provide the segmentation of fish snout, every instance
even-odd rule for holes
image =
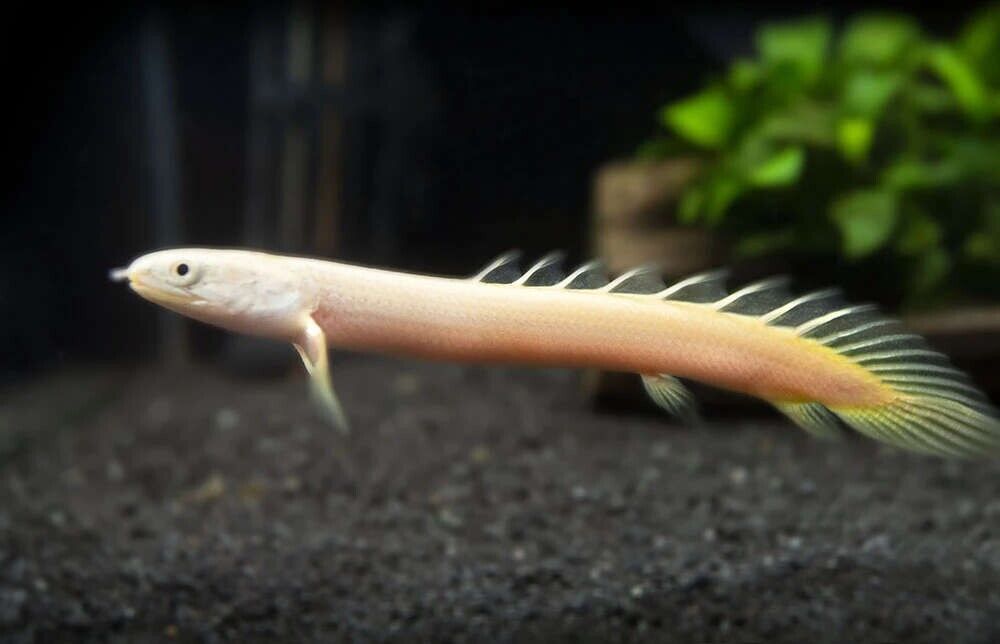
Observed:
[[[108,274],[111,281],[122,282],[129,281],[129,267],[123,267],[119,268],[110,269]]]

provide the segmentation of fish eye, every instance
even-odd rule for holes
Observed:
[[[168,280],[178,286],[187,286],[195,282],[198,277],[196,267],[189,261],[181,260],[172,264],[169,269]]]

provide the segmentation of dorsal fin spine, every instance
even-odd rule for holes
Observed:
[[[715,281],[723,281],[729,273],[724,269],[711,271],[697,274],[682,280],[652,295],[660,299],[669,299],[671,296],[684,289],[695,285]]]
[[[828,345],[852,336],[860,334],[881,327],[899,324],[899,321],[888,317],[875,320],[820,338],[815,338],[815,341],[821,344]]]
[[[561,281],[553,286],[553,288],[559,288],[563,289],[568,288],[578,279],[587,274],[603,270],[603,263],[598,260],[592,260],[580,266]]]
[[[904,333],[902,334],[889,334],[856,342],[843,346],[837,347],[838,352],[846,355],[862,349],[867,349],[892,342],[905,341],[919,341],[922,339],[913,334]]]
[[[555,251],[547,254],[540,259],[523,274],[518,279],[513,282],[513,285],[525,285],[535,274],[544,269],[561,262],[564,257],[564,253],[560,251]]]
[[[469,278],[470,281],[482,281],[495,272],[502,269],[509,267],[517,262],[521,255],[521,251],[517,250],[510,250],[500,255],[475,275]]]
[[[760,319],[766,323],[770,323],[780,318],[803,304],[810,302],[835,296],[839,294],[839,289],[831,288],[809,293],[799,297],[761,316]]]
[[[853,315],[858,313],[876,311],[876,306],[868,304],[862,304],[843,308],[815,318],[796,327],[796,332],[800,335],[804,335],[835,320],[848,315]]]
[[[755,282],[738,290],[722,299],[712,304],[713,308],[721,311],[734,304],[744,297],[752,294],[784,286],[789,282],[788,278],[784,276],[777,276]]]
[[[850,358],[859,364],[865,364],[876,361],[890,359],[895,360],[901,358],[942,358],[943,356],[938,352],[927,349],[900,349],[869,353],[856,356]]]
[[[611,293],[615,292],[619,292],[618,290],[622,285],[639,276],[659,271],[657,267],[652,265],[644,265],[632,269],[622,274],[605,286],[599,290]]]

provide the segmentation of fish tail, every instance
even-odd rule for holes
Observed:
[[[945,355],[933,349],[918,335],[907,332],[900,321],[880,314],[874,307],[838,307],[796,326],[799,335],[842,357],[865,372],[883,393],[878,402],[861,405],[830,404],[825,407],[849,427],[871,438],[906,450],[949,457],[1000,456],[1000,415],[983,393],[975,386],[966,374],[954,367]]]
[[[840,436],[842,424],[876,440],[911,451],[953,457],[1000,456],[1000,414],[963,373],[952,366],[947,357],[931,348],[922,337],[908,332],[898,320],[883,315],[872,305],[849,305],[835,288],[794,296],[786,290],[787,279],[780,277],[760,280],[730,293],[725,287],[726,271],[714,271],[692,276],[668,286],[660,280],[656,266],[642,266],[609,281],[601,264],[590,262],[564,276],[558,268],[558,254],[550,254],[523,273],[517,269],[517,255],[508,252],[471,279],[525,286],[599,290],[604,292],[646,296],[653,299],[681,301],[708,307],[718,312],[752,316],[769,325],[794,330],[794,335],[782,334],[782,341],[799,342],[804,351],[822,351],[847,371],[853,372],[873,395],[856,404],[845,404],[842,397],[811,400],[772,399],[767,401],[812,435],[828,439]],[[698,417],[693,395],[680,380],[667,373],[642,374],[642,382],[653,401],[671,413],[688,420]]]
[[[874,395],[861,404],[845,404],[842,399],[796,400],[768,400],[776,408],[812,435],[826,439],[838,437],[843,424],[873,439],[910,451],[949,457],[1000,456],[1000,414],[964,373],[953,366],[945,355],[932,349],[921,336],[907,332],[900,321],[883,315],[872,305],[848,305],[836,290],[822,290],[796,297],[786,294],[784,279],[776,278],[753,283],[731,294],[720,288],[721,274],[712,273],[682,281],[664,291],[679,299],[696,302],[723,312],[754,316],[769,325],[787,327],[795,331],[791,341],[802,342],[804,350],[816,350],[827,353],[832,361],[860,375]],[[670,386],[672,406],[660,404],[675,412],[679,401],[687,400],[678,381]]]

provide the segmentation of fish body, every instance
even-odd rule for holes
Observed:
[[[1000,422],[987,401],[945,358],[867,306],[849,306],[832,290],[794,297],[786,293],[783,280],[764,280],[731,293],[723,288],[724,274],[707,272],[667,287],[647,268],[639,268],[610,281],[595,262],[564,275],[558,268],[558,257],[547,256],[523,273],[516,269],[516,256],[503,255],[470,279],[411,274],[320,260],[239,250],[174,249],[143,255],[119,273],[140,296],[190,317],[237,332],[265,336],[294,344],[312,377],[313,389],[337,425],[346,427],[346,419],[329,383],[327,346],[436,360],[596,368],[639,373],[654,402],[687,419],[693,416],[694,400],[677,376],[765,399],[814,435],[835,436],[839,420],[872,437],[912,450],[954,456],[994,453],[1000,449]]]
[[[809,340],[797,340],[789,329],[762,324],[756,317],[717,312],[704,306],[659,299],[652,295],[612,294],[598,290],[549,287],[518,287],[472,280],[432,277],[335,264],[322,269],[314,318],[325,332],[329,345],[435,360],[598,368],[644,374],[670,373],[769,399],[839,402],[871,402],[883,394],[866,371]]]

